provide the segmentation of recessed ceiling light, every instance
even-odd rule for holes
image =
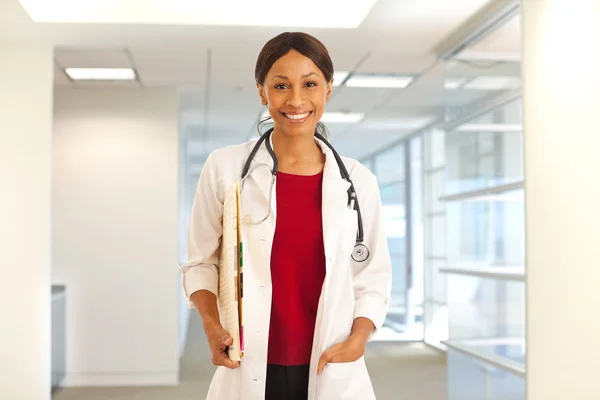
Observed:
[[[358,123],[364,118],[364,114],[360,113],[352,113],[330,112],[325,112],[321,118],[321,122],[326,123]]]
[[[403,117],[388,118],[375,116],[372,121],[370,120],[365,129],[372,131],[402,131],[418,129],[433,122],[438,117],[431,115],[423,115],[425,116]]]
[[[467,80],[466,78],[449,78],[445,80],[444,85],[445,89],[454,90],[452,89],[457,89],[463,85]]]
[[[513,89],[518,88],[521,84],[521,80],[519,77],[511,76],[482,76],[474,79],[467,83],[463,87],[464,89],[477,90],[500,90]]]
[[[523,125],[519,124],[511,124],[477,123],[472,123],[468,124],[465,124],[455,129],[455,131],[466,132],[507,132],[519,132],[523,130]]]
[[[354,74],[346,81],[345,85],[349,87],[378,88],[406,88],[414,79],[414,77],[410,76],[391,75],[369,74]]]
[[[358,123],[364,118],[364,114],[360,113],[353,113],[331,112],[325,112],[322,117],[320,121],[324,123]],[[260,120],[270,116],[269,111],[264,111],[261,115]]]
[[[334,77],[333,86],[336,87],[341,85],[347,77],[349,74],[349,72],[345,71],[335,71],[334,73]]]
[[[73,23],[148,24],[187,24],[258,26],[303,27],[344,28],[355,28],[359,26],[371,10],[376,0],[347,1],[341,0],[304,0],[301,5],[294,2],[282,2],[278,0],[260,0],[232,2],[224,1],[157,0],[146,2],[135,0],[85,0],[19,0],[22,5],[34,22]]]
[[[68,76],[73,80],[136,80],[136,74],[134,70],[130,68],[66,68],[65,71]]]

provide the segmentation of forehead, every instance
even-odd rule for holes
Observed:
[[[281,75],[289,76],[291,78],[295,76],[301,76],[310,73],[315,73],[319,76],[323,77],[323,73],[311,59],[294,50],[291,50],[275,62],[267,74],[268,76]]]

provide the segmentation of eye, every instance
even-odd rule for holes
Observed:
[[[309,87],[316,87],[317,85],[317,83],[315,82],[310,81],[312,82],[307,82],[306,86]]]
[[[274,88],[278,90],[282,90],[287,88],[288,87],[284,84],[280,84],[282,83],[274,85]]]

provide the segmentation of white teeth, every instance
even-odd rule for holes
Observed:
[[[307,113],[303,114],[293,114],[295,115],[288,114],[284,114],[287,118],[296,120],[300,120],[305,118],[311,113]]]

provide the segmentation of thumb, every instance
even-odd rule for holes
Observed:
[[[233,344],[233,337],[231,336],[224,336],[219,347],[220,351],[224,351],[227,347]]]

